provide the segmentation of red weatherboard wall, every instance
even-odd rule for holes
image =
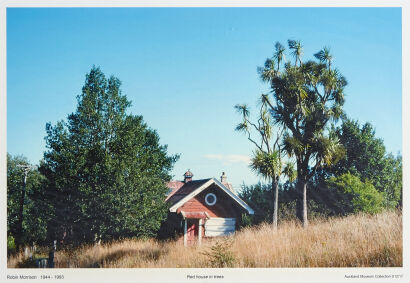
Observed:
[[[241,211],[238,204],[229,196],[218,188],[212,187],[205,190],[198,195],[187,202],[182,206],[178,210],[178,212],[182,211],[189,212],[207,212],[210,217],[232,218],[236,218],[239,220],[241,215]],[[211,192],[214,193],[217,198],[215,205],[211,206],[207,205],[205,201],[205,195]]]

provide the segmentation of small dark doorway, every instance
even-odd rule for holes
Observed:
[[[198,235],[199,222],[198,219],[187,219],[187,243],[188,245],[193,244],[196,240],[196,238]]]

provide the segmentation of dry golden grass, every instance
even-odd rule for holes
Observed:
[[[239,261],[238,266],[245,267],[360,267],[383,266],[402,266],[402,218],[401,214],[390,212],[374,215],[358,215],[321,221],[312,222],[306,231],[294,222],[287,222],[280,225],[276,233],[267,225],[262,225],[255,229],[247,229],[237,234],[235,238],[233,249]]]
[[[395,212],[385,212],[377,215],[356,215],[347,217],[312,221],[308,229],[304,229],[295,222],[289,221],[282,223],[275,232],[270,225],[265,224],[255,227],[243,229],[227,240],[231,245],[230,251],[235,259],[233,267],[373,267],[402,266],[402,214]],[[56,251],[56,268],[75,267],[131,268],[138,267],[211,267],[210,258],[203,253],[209,252],[218,239],[206,240],[201,247],[195,246],[184,248],[181,242],[160,242],[151,240],[124,240],[98,246],[85,246],[72,251]],[[8,267],[17,267],[24,258],[20,255],[8,258]]]

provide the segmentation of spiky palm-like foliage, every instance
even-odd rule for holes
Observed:
[[[298,61],[301,67],[302,64],[301,57],[303,54],[303,46],[302,46],[300,41],[292,40],[288,40],[288,45],[290,50],[292,50],[291,53],[295,58],[295,67]]]
[[[260,104],[257,121],[253,123],[250,119],[250,112],[247,105],[236,105],[235,108],[242,117],[242,122],[237,125],[236,130],[246,133],[248,140],[252,142],[255,145],[256,149],[253,154],[250,165],[251,169],[266,180],[270,180],[272,185],[272,190],[274,193],[274,203],[272,219],[274,228],[277,228],[278,212],[278,186],[280,177],[282,173],[282,153],[280,140],[283,132],[279,131],[274,132],[274,122],[270,113],[269,110],[271,103],[268,95],[262,94],[260,98]],[[267,66],[265,75],[268,79],[271,75],[271,66],[275,73],[274,65],[270,66]]]
[[[301,58],[303,53],[300,41],[288,40],[288,46],[295,59],[294,66],[289,62],[285,63],[282,69],[270,74],[262,73],[263,80],[270,83],[274,103],[269,104],[269,111],[272,115],[274,122],[282,126],[285,130],[283,137],[283,147],[289,155],[295,157],[297,170],[297,188],[300,194],[298,202],[298,218],[303,221],[305,228],[308,224],[306,192],[308,181],[319,167],[332,164],[343,156],[344,152],[337,138],[326,130],[327,125],[336,121],[343,115],[344,89],[347,84],[346,80],[337,69],[331,68],[332,56],[329,48],[325,48],[314,55],[320,62],[310,61],[302,63]]]
[[[280,42],[276,42],[275,46],[275,50],[274,57],[277,63],[277,70],[279,70],[281,61],[282,62],[285,58],[285,48]]]
[[[268,58],[265,62],[264,67],[258,67],[257,70],[260,75],[262,81],[265,82],[269,81],[270,79],[271,78],[276,75],[277,71],[277,70],[275,67],[275,59]]]
[[[315,54],[314,55],[316,58],[320,60],[321,61],[319,62],[326,63],[329,69],[331,68],[331,65],[333,57],[330,53],[330,48],[328,47],[324,47],[324,48]]]
[[[288,178],[289,182],[294,182],[296,180],[297,176],[296,170],[294,168],[294,164],[291,162],[286,162],[284,167],[283,170],[283,174],[285,174]]]
[[[282,168],[282,164],[280,156],[280,152],[276,151],[269,153],[258,150],[254,151],[250,166],[252,170],[265,179],[268,179],[276,175],[281,175]]]

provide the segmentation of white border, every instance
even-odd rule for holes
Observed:
[[[211,0],[207,1],[201,0],[144,0],[118,0],[120,1],[110,0],[105,1],[97,0],[90,0],[86,1],[76,0],[64,0],[60,1],[56,0],[24,0],[3,0],[3,5],[9,7],[404,7],[407,0],[386,0],[382,1],[378,0],[359,0],[355,1],[337,0],[330,1],[322,0],[260,0],[256,1],[242,0]]]

